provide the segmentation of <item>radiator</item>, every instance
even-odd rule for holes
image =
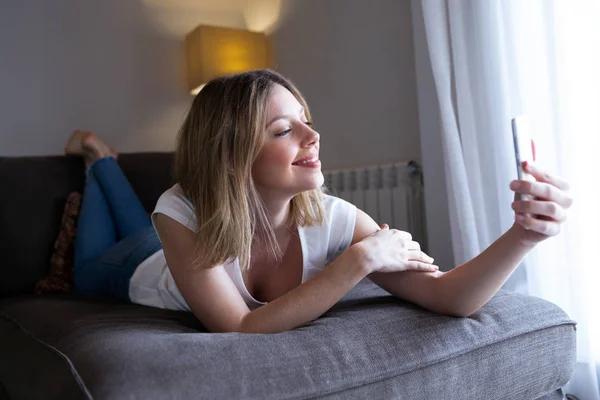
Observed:
[[[419,242],[423,251],[427,252],[422,170],[419,164],[415,161],[408,161],[376,166],[350,169],[324,171],[326,192],[352,203],[372,217],[378,224],[387,223],[390,227],[411,233],[413,240]]]

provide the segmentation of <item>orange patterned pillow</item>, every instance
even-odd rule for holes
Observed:
[[[82,195],[77,192],[71,192],[68,197],[64,209],[59,232],[54,245],[54,250],[50,260],[49,274],[36,283],[34,290],[34,294],[40,294],[56,292],[69,292],[73,291],[73,275],[74,247],[77,219],[80,211]]]

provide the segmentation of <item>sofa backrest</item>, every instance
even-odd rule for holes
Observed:
[[[16,295],[33,293],[34,284],[46,274],[67,197],[71,191],[83,191],[85,171],[83,161],[80,157],[64,156],[36,156],[32,157],[0,157],[0,298]],[[158,197],[173,184],[172,172],[173,153],[125,153],[119,155],[118,162],[144,206],[149,213],[153,210]]]

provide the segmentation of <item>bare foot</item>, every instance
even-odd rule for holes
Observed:
[[[65,147],[65,154],[78,155],[84,157],[86,166],[88,166],[98,159],[110,156],[116,159],[118,158],[118,153],[111,147],[109,147],[100,140],[96,135],[91,132],[78,130],[74,130]]]
[[[86,132],[86,134],[82,137],[81,142],[81,146],[87,163],[89,162],[90,164],[99,159],[106,157],[112,156],[116,152],[101,141],[97,136],[90,132]]]
[[[82,145],[82,140],[89,132],[79,130],[75,130],[69,138],[65,147],[65,154],[72,155],[79,155],[84,156]]]
[[[78,130],[74,130],[65,147],[65,154],[78,155],[84,157],[86,167],[88,167],[95,161],[102,158],[111,156],[116,159],[118,158],[118,153],[112,148],[103,143],[96,135],[91,132]]]

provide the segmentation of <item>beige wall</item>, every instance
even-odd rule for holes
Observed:
[[[264,10],[281,5],[279,22],[271,30],[278,70],[293,80],[307,97],[322,136],[324,167],[328,169],[420,158],[415,81],[409,2],[393,0],[285,0],[280,3],[274,0],[182,1],[135,0],[129,1],[29,0],[27,4],[13,0],[0,12],[0,41],[3,54],[0,69],[0,108],[0,155],[61,154],[67,135],[76,128],[93,130],[120,151],[172,150],[175,136],[191,100],[183,84],[183,36],[200,22],[240,28],[258,21],[251,11],[260,6]]]
[[[273,40],[278,71],[292,79],[306,98],[313,114],[317,129],[321,135],[323,168],[328,169],[369,165],[411,159],[420,160],[419,132],[412,35],[410,2],[395,0],[284,0],[284,7],[278,24],[271,34]]]
[[[175,136],[191,100],[184,85],[182,63],[184,34],[201,22],[238,27],[245,27],[244,15],[236,10],[234,2],[230,8],[206,9],[208,2],[152,0],[107,1],[101,0],[29,0],[25,2],[9,0],[0,13],[0,48],[2,52],[0,67],[0,156],[62,154],[67,135],[75,128],[90,129],[120,151],[173,150]]]

